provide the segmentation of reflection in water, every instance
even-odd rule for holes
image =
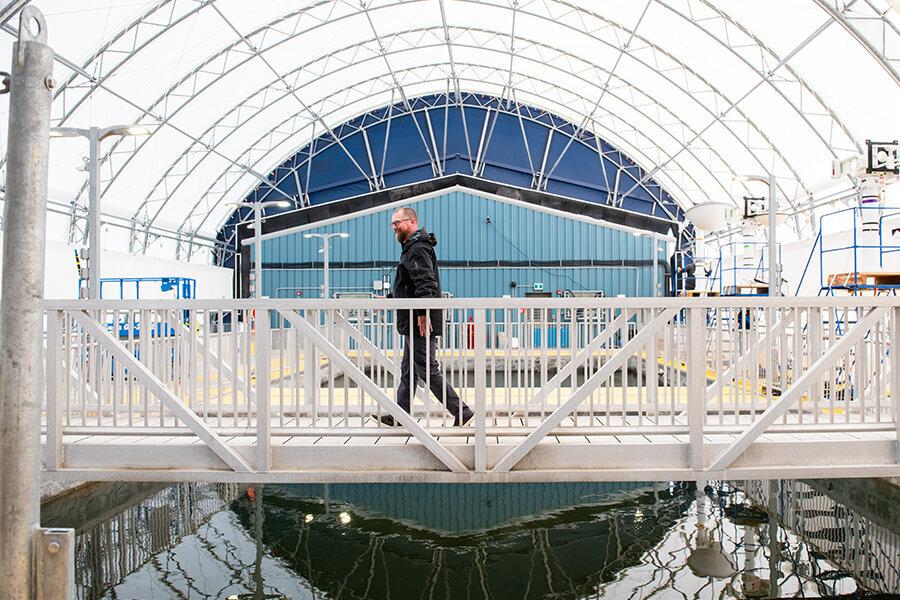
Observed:
[[[612,580],[617,572],[638,563],[642,555],[655,546],[684,512],[683,500],[692,497],[673,489],[614,494],[598,484],[597,504],[577,507],[525,520],[509,521],[489,529],[455,534],[418,527],[382,514],[368,513],[350,504],[307,497],[288,486],[275,488],[266,485],[264,545],[317,589],[330,597],[369,598],[575,598],[593,595],[600,584]],[[454,502],[466,489],[458,486],[424,485],[419,487],[425,511],[457,511]],[[539,495],[543,488],[550,492],[554,486],[518,485],[510,486],[480,486],[500,492],[498,496]],[[239,500],[233,506],[245,528],[252,524],[248,504]],[[373,485],[375,497],[390,487]],[[396,508],[404,511],[401,493]]]
[[[698,488],[693,484],[323,485],[287,485],[183,484],[143,494],[136,504],[74,523],[58,519],[52,524],[78,527],[76,566],[80,599],[125,598],[293,599],[306,598],[354,599],[563,598],[703,598],[812,597],[868,591],[898,592],[899,532],[846,508],[803,482],[782,482],[741,482],[737,487],[716,483]]]

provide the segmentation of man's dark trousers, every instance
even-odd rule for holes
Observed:
[[[456,420],[460,420],[460,398],[452,387],[444,378],[435,356],[436,348],[436,337],[429,336],[427,340],[416,332],[413,336],[406,336],[404,352],[401,364],[401,374],[397,389],[397,403],[405,412],[410,413],[411,397],[415,390],[410,388],[410,348],[413,347],[415,376],[416,381],[426,381],[426,373],[428,373],[427,381],[433,394],[443,403]],[[426,342],[428,347],[426,356]]]

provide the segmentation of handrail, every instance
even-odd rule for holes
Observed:
[[[807,297],[771,297],[761,296],[730,297],[654,298],[650,297],[600,298],[480,298],[374,299],[267,299],[167,300],[42,300],[41,305],[44,310],[102,310],[181,309],[186,310],[301,309],[362,309],[385,310],[408,309],[473,309],[477,308],[502,309],[524,309],[633,308],[704,307],[709,309],[734,307],[771,308],[788,308],[796,306],[799,300],[806,307],[843,307],[848,305],[893,306],[900,304],[900,297],[885,296],[837,298]]]

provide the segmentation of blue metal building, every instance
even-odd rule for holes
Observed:
[[[373,291],[373,281],[391,281],[400,250],[390,227],[391,214],[400,206],[412,206],[420,214],[420,224],[437,235],[437,250],[443,290],[459,297],[521,296],[537,287],[549,292],[599,290],[606,295],[651,296],[664,279],[665,245],[659,235],[492,195],[457,187],[394,203],[264,235],[263,242],[263,295],[270,297],[318,297],[324,278],[320,239],[304,239],[304,233],[348,232],[350,238],[331,240],[330,285],[332,294],[349,291]],[[657,244],[657,258],[653,257],[654,240]]]
[[[578,204],[608,209],[601,218],[636,228],[661,233],[678,230],[684,214],[670,194],[630,158],[586,128],[543,110],[513,101],[475,93],[428,95],[367,112],[314,139],[269,173],[268,182],[257,187],[245,198],[249,202],[290,199],[298,210],[326,218],[331,210],[319,213],[309,210],[369,195],[379,195],[378,203],[393,201],[383,193],[432,183],[456,175],[477,181],[499,183],[497,194],[516,197],[526,193],[556,198],[550,202],[564,210],[584,211]],[[604,246],[600,255],[587,239],[580,248],[550,248],[550,240],[563,241],[548,230],[546,246],[524,249],[529,256],[479,241],[482,254],[457,260],[488,260],[495,251],[519,262],[531,260],[646,260],[650,251],[624,240],[621,247]],[[608,269],[582,270],[576,267],[552,276],[535,269],[524,273],[521,266],[509,266],[508,281],[535,282],[542,278],[554,289],[578,286],[614,288],[628,294],[650,294],[649,283],[625,285],[624,275]],[[244,240],[248,234],[236,225],[247,221],[251,211],[245,207],[228,218],[218,236],[228,248],[236,248],[235,235]],[[493,284],[457,282],[448,267],[446,287],[461,296],[478,289],[484,295],[510,292]],[[336,285],[355,285],[356,277],[342,271]],[[312,280],[281,280],[282,288]],[[229,252],[219,256],[219,264],[232,265]],[[280,253],[272,258],[275,262],[284,262]],[[562,207],[559,198],[573,201]],[[685,241],[693,230],[687,225]],[[280,228],[269,225],[263,231]]]

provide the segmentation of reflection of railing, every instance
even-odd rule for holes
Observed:
[[[193,534],[217,512],[221,510],[237,497],[239,485],[233,484],[189,484],[185,483],[167,488],[80,533],[77,538],[75,553],[77,599],[85,600],[105,597],[109,590],[123,581],[129,575],[141,569],[154,555],[175,545],[181,538]]]
[[[494,472],[507,472],[548,436],[587,436],[608,434],[608,428],[685,436],[691,468],[725,469],[771,426],[790,426],[812,431],[846,427],[892,430],[891,390],[899,359],[891,349],[899,311],[890,298],[822,299],[491,299],[290,301],[286,300],[159,302],[47,302],[47,429],[50,467],[63,466],[62,433],[145,432],[153,434],[194,434],[234,470],[249,471],[250,463],[222,440],[224,435],[255,435],[259,461],[270,460],[272,434],[340,437],[379,434],[369,414],[392,414],[426,449],[452,471],[469,470],[434,437],[446,434],[454,418],[424,394],[413,404],[413,420],[393,401],[404,341],[394,325],[398,310],[415,322],[416,311],[441,309],[445,318],[437,353],[444,375],[476,413],[470,442],[475,446],[475,470],[487,471],[487,436],[521,436],[520,444],[492,458]],[[702,462],[705,429],[739,435],[709,463]],[[116,339],[100,324],[123,317],[140,320],[147,335]],[[367,314],[366,321],[353,322],[357,314]]]
[[[740,487],[757,503],[775,508],[784,525],[802,537],[804,541],[827,557],[832,563],[852,573],[867,589],[887,593],[900,593],[900,535],[876,523],[804,482],[793,480],[779,481],[774,491],[767,481],[745,481]]]

